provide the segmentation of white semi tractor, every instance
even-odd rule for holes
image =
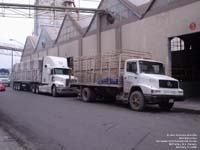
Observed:
[[[28,61],[21,62],[17,64],[15,64],[13,70],[12,75],[13,89],[16,90],[29,90],[33,92],[34,93],[49,93],[53,95],[51,96],[56,96],[60,94],[74,94],[77,92],[70,88],[69,87],[69,83],[71,82],[75,82],[78,80],[73,76],[71,74],[71,69],[68,65],[67,59],[63,57],[47,56],[44,57],[39,59],[35,59]]]
[[[161,109],[169,110],[172,108],[175,101],[183,101],[184,93],[182,89],[180,89],[178,80],[175,79],[166,75],[165,72],[164,64],[160,62],[151,59],[151,54],[144,52],[129,50],[123,51],[119,53],[108,54],[100,56],[88,57],[80,57],[74,61],[74,74],[79,80],[78,82],[70,84],[70,86],[79,89],[79,93],[80,97],[83,101],[90,102],[96,99],[117,100],[115,99],[121,100],[129,104],[132,109],[138,111],[144,110],[147,104],[158,104]]]

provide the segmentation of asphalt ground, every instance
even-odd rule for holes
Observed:
[[[197,110],[187,110],[179,108],[175,108],[168,112],[163,111],[156,107],[149,107],[143,112],[136,112],[129,109],[127,105],[120,103],[111,104],[111,103],[100,102],[86,103],[76,99],[75,97],[59,97],[55,98],[48,95],[38,95],[27,92],[19,91],[14,91],[9,89],[5,92],[0,92],[0,121],[1,125],[9,130],[13,130],[11,134],[20,139],[19,142],[28,149],[32,147],[38,150],[172,150],[177,149],[176,144],[180,144],[180,138],[182,137],[194,139],[191,141],[186,141],[181,144],[186,144],[187,149],[198,150],[200,147],[200,112]],[[191,144],[198,147],[192,148]]]

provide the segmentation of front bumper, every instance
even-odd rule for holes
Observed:
[[[74,90],[70,88],[65,88],[57,87],[57,93],[60,94],[77,94],[77,91]]]
[[[184,101],[184,96],[180,96],[168,95],[144,95],[144,96],[146,103],[151,104],[157,104],[162,102],[177,101]]]

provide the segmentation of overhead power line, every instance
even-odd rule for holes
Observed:
[[[15,51],[22,52],[23,50],[24,49],[17,48],[6,46],[1,46],[0,44],[0,49],[7,50]]]
[[[72,7],[56,6],[39,5],[22,4],[12,3],[0,3],[0,8],[7,9],[20,9],[37,10],[54,11],[59,11],[63,12],[66,11],[75,12],[92,13],[100,12],[104,12],[106,11],[101,9],[87,8],[82,8]]]

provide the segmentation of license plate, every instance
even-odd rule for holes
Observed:
[[[169,103],[174,103],[174,99],[169,99]]]

